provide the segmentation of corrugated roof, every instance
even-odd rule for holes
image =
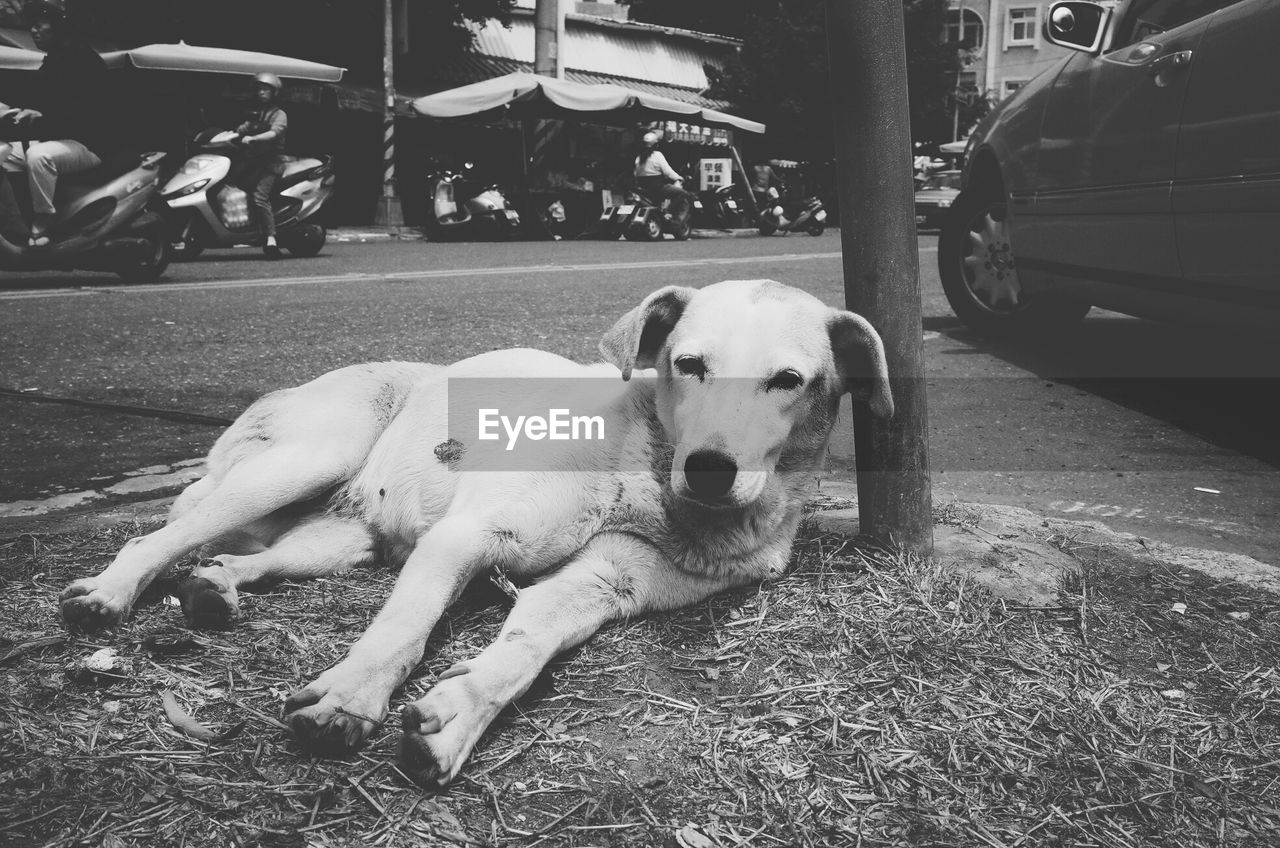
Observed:
[[[672,37],[661,28],[652,28],[593,19],[589,22],[578,16],[569,16],[562,51],[566,70],[600,74],[700,91],[709,85],[704,65],[721,65],[725,52],[734,48],[723,44]],[[535,28],[533,19],[528,17],[513,18],[509,29],[492,20],[476,29],[475,52],[486,56],[529,63],[534,63]]]

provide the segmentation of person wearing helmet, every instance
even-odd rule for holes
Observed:
[[[12,150],[4,164],[6,171],[26,170],[33,212],[29,246],[37,249],[49,245],[49,230],[57,214],[54,199],[58,178],[81,172],[101,164],[103,155],[118,143],[119,119],[111,114],[112,105],[105,62],[79,35],[62,0],[32,0],[23,6],[23,15],[29,25],[35,45],[46,54],[36,76],[35,96],[30,106],[18,109],[5,117],[17,126],[8,135],[29,141],[24,154]]]
[[[255,76],[255,105],[246,115],[236,130],[245,146],[237,181],[250,193],[259,228],[264,238],[263,252],[268,259],[279,259],[282,255],[277,243],[274,216],[271,199],[279,175],[278,158],[283,150],[287,126],[287,114],[276,103],[283,85],[281,79],[273,73],[263,72]]]
[[[682,177],[671,167],[663,153],[657,149],[659,134],[651,130],[644,133],[642,137],[642,149],[635,159],[634,178],[640,189],[655,199],[670,199],[669,216],[674,217],[683,216],[687,207],[689,194],[682,188]]]

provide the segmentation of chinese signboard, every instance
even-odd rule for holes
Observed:
[[[662,126],[664,136],[666,140],[671,141],[691,143],[712,146],[729,146],[729,130],[718,128],[704,127],[694,124],[672,121],[666,121]]]
[[[727,158],[705,158],[700,160],[699,175],[699,191],[704,191],[717,189],[732,182],[732,160]]]

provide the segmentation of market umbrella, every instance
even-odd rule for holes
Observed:
[[[415,99],[410,103],[416,111],[429,117],[446,118],[469,116],[508,110],[528,117],[579,117],[589,115],[628,121],[671,119],[703,125],[735,129],[762,134],[766,129],[765,125],[712,109],[614,84],[585,84],[528,73],[518,72]]]
[[[150,70],[248,75],[263,72],[271,72],[283,77],[321,82],[337,82],[341,80],[345,68],[280,55],[235,49],[189,45],[181,41],[175,44],[157,43],[103,55],[110,62],[121,55],[135,68]]]
[[[0,70],[12,70],[33,71],[39,68],[44,59],[44,53],[13,47],[0,45]]]

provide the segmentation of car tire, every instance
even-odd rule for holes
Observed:
[[[1027,294],[1023,291],[1012,250],[1006,202],[1000,191],[978,185],[959,193],[942,224],[938,249],[938,263],[943,290],[954,312],[968,327],[985,335],[1000,337],[1024,337],[1065,330],[1079,323],[1090,310],[1088,303],[1046,293]]]

